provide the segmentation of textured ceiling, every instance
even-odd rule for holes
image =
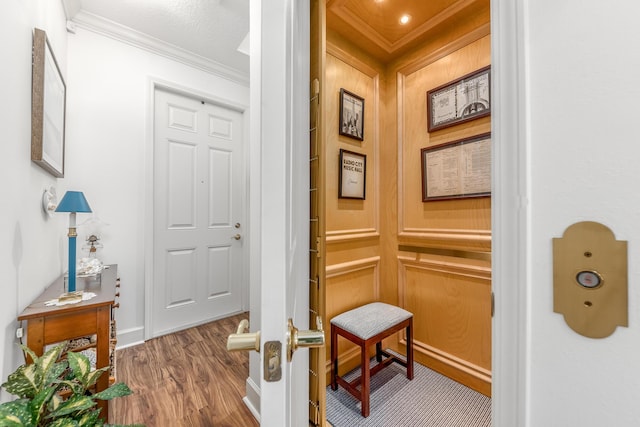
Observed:
[[[76,17],[81,18],[83,14],[94,15],[190,52],[207,59],[248,74],[249,68],[249,57],[237,50],[249,32],[249,0],[65,0],[69,3],[76,3],[75,8],[81,13]]]

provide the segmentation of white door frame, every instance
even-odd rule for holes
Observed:
[[[260,315],[261,346],[268,341],[279,341],[282,345],[282,380],[267,383],[260,372],[260,405],[260,425],[271,427],[294,427],[308,424],[308,350],[297,350],[291,363],[287,361],[287,319],[292,318],[298,329],[308,329],[309,313],[309,245],[309,132],[309,31],[310,13],[308,0],[253,0],[251,4],[251,104],[253,108],[251,120],[251,141],[252,159],[259,154],[259,183],[252,182],[252,194],[259,187],[260,235]],[[256,362],[263,368],[263,352],[259,358],[250,358],[250,371],[254,374]],[[251,312],[252,320],[257,313]]]
[[[156,89],[162,89],[189,97],[200,99],[226,108],[235,110],[243,114],[243,143],[245,147],[243,156],[244,170],[249,172],[249,123],[248,114],[249,106],[228,100],[205,92],[156,77],[148,77],[148,92],[145,152],[146,165],[145,180],[144,251],[144,304],[145,308],[144,323],[144,341],[152,338],[153,287],[154,279],[153,271],[154,261],[153,251],[154,245],[153,230],[154,212],[154,149],[155,93]],[[247,179],[243,203],[245,207],[245,216],[247,223],[243,233],[243,263],[245,267],[249,265],[249,256],[251,249],[251,233],[249,221],[250,204],[248,187],[249,183]],[[246,272],[248,268],[243,268],[241,275],[242,301],[242,310],[248,310],[250,297],[249,288],[249,276]]]
[[[529,329],[528,325],[529,299],[527,290],[529,286],[530,257],[529,164],[529,150],[527,126],[527,62],[526,0],[491,0],[492,102],[492,138],[493,142],[492,189],[492,286],[495,297],[495,312],[492,330],[492,426],[497,427],[524,427],[529,425]]]

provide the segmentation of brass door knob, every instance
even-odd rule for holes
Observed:
[[[325,339],[322,321],[319,315],[316,318],[316,325],[318,329],[301,331],[294,326],[291,318],[289,318],[288,323],[289,332],[288,337],[288,361],[291,361],[293,354],[298,347],[315,348],[323,347],[325,344]]]
[[[227,343],[227,351],[249,351],[254,350],[260,353],[260,331],[253,333],[247,332],[249,328],[249,323],[247,319],[243,319],[238,326],[236,333],[228,336]]]

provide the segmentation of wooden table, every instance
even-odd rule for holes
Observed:
[[[18,321],[27,321],[27,345],[36,355],[41,356],[47,345],[82,337],[96,335],[96,369],[110,366],[110,332],[112,315],[116,294],[116,288],[120,286],[117,277],[117,265],[110,265],[102,272],[101,277],[77,278],[76,289],[97,294],[90,300],[59,306],[45,306],[45,302],[56,298],[64,293],[64,276],[60,277],[50,285],[18,316]],[[99,379],[96,385],[97,391],[101,391],[109,387],[109,375],[106,371]],[[102,408],[101,416],[104,420],[108,420],[108,401],[99,400],[98,405]]]

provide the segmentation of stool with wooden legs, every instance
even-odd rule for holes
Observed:
[[[370,412],[370,377],[395,361],[406,368],[408,380],[413,380],[413,352],[412,325],[413,315],[404,309],[384,303],[376,302],[343,313],[331,319],[331,362],[332,366],[331,379],[331,390],[337,390],[338,384],[361,402],[361,413],[363,417],[368,417]],[[360,347],[361,363],[361,373],[359,377],[349,382],[338,374],[338,336],[342,336]],[[382,339],[406,328],[406,361],[382,349]],[[370,369],[369,358],[369,349],[372,344],[376,344],[376,355],[377,365]],[[358,391],[357,385],[361,385]]]

